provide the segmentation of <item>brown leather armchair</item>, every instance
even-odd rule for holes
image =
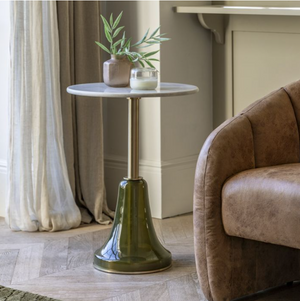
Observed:
[[[201,151],[196,169],[194,199],[194,222],[196,266],[202,289],[208,300],[213,301],[229,300],[300,279],[300,153],[299,140],[300,118],[300,80],[274,92],[252,104],[240,114],[225,122],[210,134]]]

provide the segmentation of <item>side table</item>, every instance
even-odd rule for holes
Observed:
[[[115,98],[128,98],[128,174],[119,185],[118,199],[115,213],[115,217],[110,235],[108,239],[104,245],[94,253],[94,268],[102,271],[111,273],[130,274],[150,273],[164,270],[170,267],[172,263],[172,257],[170,252],[163,247],[157,237],[153,226],[148,196],[148,190],[146,181],[139,174],[139,102],[142,97],[161,97],[185,95],[192,94],[198,92],[198,88],[196,86],[172,83],[160,83],[156,90],[133,90],[129,87],[121,88],[114,88],[106,86],[104,83],[91,83],[70,86],[66,89],[68,93],[80,96],[102,97]]]

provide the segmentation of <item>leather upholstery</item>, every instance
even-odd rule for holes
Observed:
[[[300,126],[300,103],[299,98],[300,100],[300,93],[299,84],[300,83],[296,82],[284,87],[284,89],[288,95],[291,101],[294,111],[297,122],[299,134],[300,134],[300,130],[299,132]]]
[[[230,291],[230,283],[224,282],[224,275],[230,275],[232,269],[228,264],[230,261],[230,254],[231,242],[225,234],[221,218],[221,189],[226,179],[239,172],[254,167],[254,161],[253,142],[250,123],[247,118],[240,116],[240,117],[232,119],[223,124],[221,128],[217,128],[209,137],[202,148],[196,170],[196,175],[194,201],[194,225],[196,264],[198,268],[201,285],[204,293],[209,300],[222,300],[217,293],[220,287],[225,286],[224,289]],[[214,264],[217,260],[218,264]]]
[[[299,162],[299,136],[297,123],[293,107],[288,96],[284,90],[280,89],[257,102],[250,108],[243,112],[245,116],[249,119],[252,129],[254,142],[255,162],[255,167],[261,167],[289,163],[294,163]]]
[[[222,124],[208,137],[200,153],[196,169],[194,195],[194,225],[196,264],[201,286],[207,299],[213,301],[229,300],[290,281],[300,279],[300,251],[292,248],[231,236],[225,233],[222,218],[222,189],[225,182],[230,178],[244,171],[250,170],[258,171],[254,168],[273,166],[292,163],[299,163],[299,133],[298,129],[300,124],[300,81],[278,90],[254,103],[241,113]],[[298,233],[296,228],[293,233]]]
[[[232,177],[225,183],[222,193],[222,218],[225,232],[229,235],[296,248],[300,249],[300,237],[299,233],[300,225],[300,163],[294,163],[261,168],[244,171]]]

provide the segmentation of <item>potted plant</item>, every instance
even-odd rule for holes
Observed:
[[[103,63],[103,79],[105,84],[112,87],[121,87],[128,86],[130,78],[130,71],[135,63],[139,63],[143,67],[148,66],[155,69],[154,65],[151,63],[159,60],[152,57],[160,50],[148,52],[143,51],[139,52],[130,50],[134,47],[137,48],[144,48],[160,44],[164,41],[170,40],[169,38],[163,37],[167,34],[159,34],[160,25],[153,33],[149,35],[149,28],[142,39],[135,43],[131,44],[132,37],[126,38],[125,26],[118,27],[123,13],[122,11],[114,21],[112,13],[110,16],[109,23],[102,14],[101,16],[104,26],[104,30],[106,38],[110,44],[109,48],[97,41],[94,42],[105,51],[111,55],[111,59]],[[115,41],[114,39],[118,37],[122,31],[123,30],[122,38]]]

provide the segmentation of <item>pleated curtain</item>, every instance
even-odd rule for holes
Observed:
[[[11,77],[10,110],[9,184],[6,221],[13,230],[34,231],[57,231],[78,227],[81,222],[89,223],[93,220],[105,224],[111,222],[113,212],[107,207],[104,182],[102,116],[102,105],[100,99],[76,98],[66,93],[67,86],[77,83],[92,82],[99,82],[101,78],[100,52],[94,41],[100,39],[100,11],[98,2],[13,1],[11,5]]]
[[[35,231],[51,231],[64,230],[79,226],[81,219],[80,211],[75,203],[69,182],[63,144],[59,74],[59,52],[56,2],[14,1],[11,5],[11,63],[10,118],[9,167],[8,199],[6,220],[12,230]]]
[[[82,215],[82,221],[88,223],[94,218],[98,223],[105,224],[110,222],[113,212],[108,208],[106,198],[104,180],[103,141],[102,100],[97,98],[79,97],[71,95],[66,92],[67,86],[82,83],[100,82],[102,78],[102,66],[100,62],[100,48],[96,46],[95,41],[100,41],[100,1],[57,1],[60,54],[60,70],[61,100],[63,121],[64,145],[69,177],[73,193]]]

